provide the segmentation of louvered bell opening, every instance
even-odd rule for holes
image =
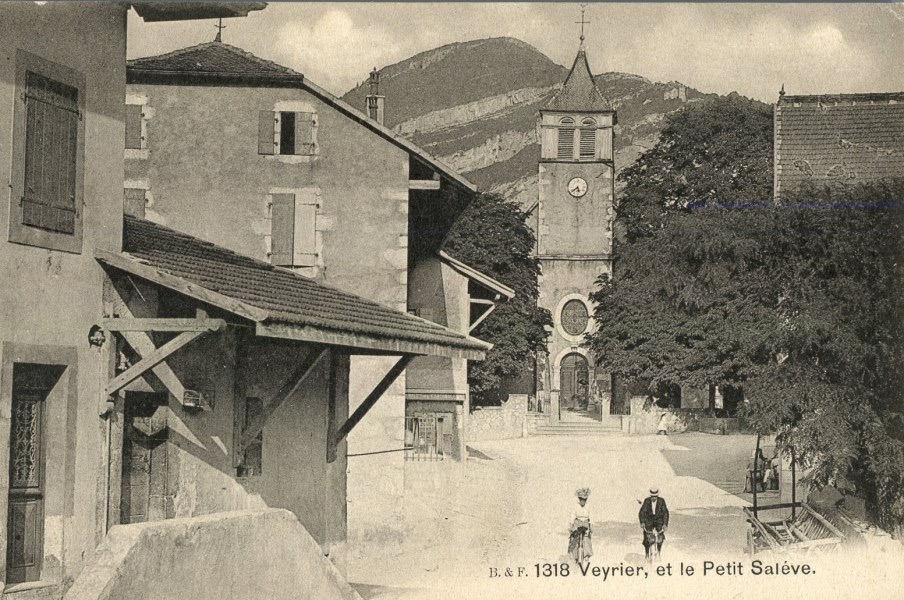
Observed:
[[[559,128],[558,145],[558,158],[565,159],[573,158],[574,152],[574,140],[575,130],[571,128]]]

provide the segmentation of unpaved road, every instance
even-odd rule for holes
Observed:
[[[475,457],[460,465],[430,463],[410,464],[406,476],[410,484],[405,500],[402,542],[364,547],[350,557],[348,576],[363,597],[378,600],[426,598],[594,598],[616,592],[635,598],[715,597],[760,598],[771,590],[775,597],[809,597],[816,588],[830,589],[833,597],[872,597],[850,576],[838,582],[839,569],[854,569],[850,561],[809,576],[750,576],[751,558],[743,554],[747,527],[740,508],[748,503],[742,492],[744,468],[755,442],[752,436],[712,436],[700,433],[671,436],[626,436],[615,434],[603,437],[538,437],[473,444]],[[543,577],[544,565],[566,563],[568,515],[576,504],[575,489],[589,486],[595,556],[591,563],[602,571],[582,577],[571,565],[569,576]],[[671,520],[661,564],[672,564],[672,576],[660,575],[643,560],[637,511],[650,486],[658,486],[670,509]],[[893,584],[898,572],[885,574],[876,562],[855,566],[870,574],[871,585]],[[705,559],[726,567],[724,574],[701,574]],[[680,575],[681,564],[697,567],[695,575]],[[727,566],[740,563],[744,576]]]

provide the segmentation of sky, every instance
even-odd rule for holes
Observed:
[[[678,81],[705,92],[736,93],[773,103],[782,84],[788,94],[848,93],[904,91],[904,3],[858,4],[596,3],[586,4],[586,49],[593,72],[619,71],[643,76],[655,81]],[[268,7],[245,18],[224,19],[223,41],[297,70],[318,85],[340,96],[367,77],[368,72],[448,43],[503,36],[514,37],[532,45],[559,64],[570,66],[578,46],[580,5],[568,3],[330,3],[269,2]],[[212,40],[216,32],[214,20],[177,23],[145,23],[130,10],[128,52],[130,58],[153,55]]]

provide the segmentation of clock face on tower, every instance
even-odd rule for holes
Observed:
[[[588,187],[586,180],[580,177],[574,177],[567,183],[567,190],[572,197],[581,198],[587,193]]]

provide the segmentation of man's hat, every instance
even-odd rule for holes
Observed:
[[[659,492],[658,487],[651,487],[649,491],[651,495],[658,495]]]
[[[576,492],[576,496],[580,499],[586,499],[589,497],[590,493],[590,489],[585,487],[586,488],[579,488]]]

